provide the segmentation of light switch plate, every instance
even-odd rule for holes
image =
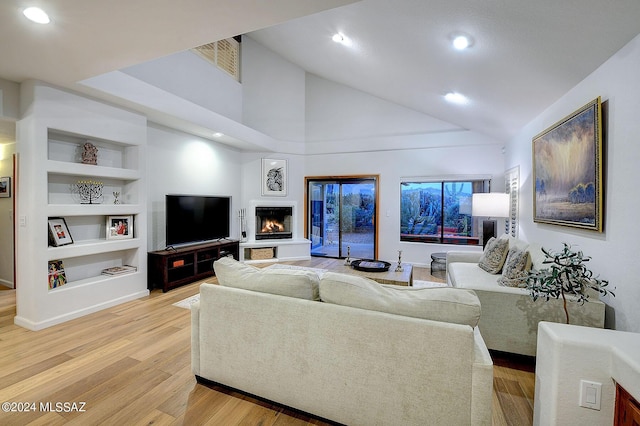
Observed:
[[[590,381],[584,380],[580,380],[580,406],[596,410],[601,410],[601,400],[602,384],[597,382]]]

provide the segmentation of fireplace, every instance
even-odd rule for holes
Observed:
[[[292,221],[293,207],[270,207],[255,207],[256,221],[256,231],[255,240],[274,239],[292,239]]]

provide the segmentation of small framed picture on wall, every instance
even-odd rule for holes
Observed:
[[[11,178],[9,177],[0,177],[0,198],[7,198],[11,197]]]
[[[132,215],[128,215],[124,216],[107,216],[106,227],[106,240],[119,239],[132,239],[134,234],[134,221]]]
[[[287,160],[267,159],[262,159],[262,171],[261,180],[262,190],[261,192],[262,196],[287,196]]]

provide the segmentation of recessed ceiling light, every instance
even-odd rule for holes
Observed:
[[[29,7],[24,9],[23,13],[25,17],[34,22],[42,24],[49,24],[50,20],[49,16],[41,9],[37,7]]]
[[[472,46],[474,42],[474,39],[470,35],[463,33],[458,32],[451,34],[450,39],[453,46],[456,50],[464,50]]]
[[[342,44],[346,46],[350,46],[352,43],[350,39],[343,34],[341,33],[337,33],[332,36],[332,39],[334,42]]]
[[[219,132],[214,132],[212,136],[216,138],[220,138],[220,137],[224,136],[224,134]]]
[[[461,35],[454,38],[453,43],[454,48],[459,49],[457,50],[462,50],[468,47],[469,47],[469,39],[465,36]]]
[[[469,103],[469,99],[465,96],[459,93],[455,92],[449,92],[444,96],[446,101],[457,104],[462,105]]]

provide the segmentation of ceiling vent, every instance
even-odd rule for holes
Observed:
[[[239,38],[233,38],[225,39],[197,47],[192,50],[208,61],[215,65],[232,76],[236,81],[240,81],[240,66],[239,62],[240,58],[240,45]]]

